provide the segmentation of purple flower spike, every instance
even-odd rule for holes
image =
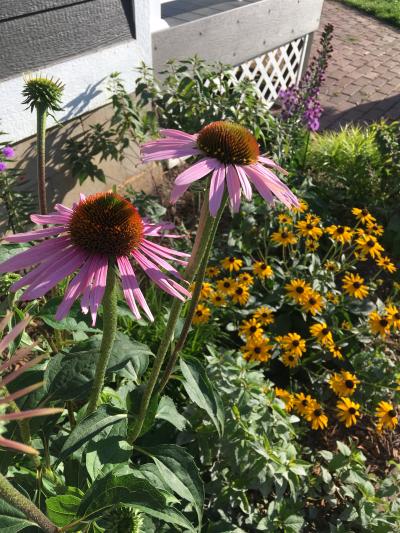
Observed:
[[[5,146],[2,150],[3,156],[9,159],[14,157],[15,156],[15,152],[13,148],[10,146]]]
[[[8,165],[4,162],[0,161],[0,172],[2,172],[6,170],[7,166]]]

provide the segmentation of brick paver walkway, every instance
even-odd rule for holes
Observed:
[[[321,92],[321,102],[325,110],[321,122],[322,127],[336,128],[349,122],[370,122],[381,118],[400,119],[400,31],[371,17],[338,2],[325,0],[320,29],[328,22],[334,24],[333,53],[328,69],[327,77]],[[314,35],[313,54],[318,46],[320,31]]]

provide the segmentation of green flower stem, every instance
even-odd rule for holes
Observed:
[[[115,269],[113,265],[109,264],[106,284],[106,288],[103,300],[103,335],[100,349],[100,353],[96,368],[95,376],[93,386],[89,400],[88,406],[86,411],[86,415],[93,413],[97,407],[104,383],[105,375],[116,334],[117,328],[117,289]]]
[[[39,209],[41,214],[47,214],[46,182],[46,144],[45,146],[46,138],[46,130],[47,108],[42,106],[37,106],[37,164],[38,186],[38,191]]]
[[[34,522],[44,531],[50,533],[55,533],[59,531],[58,527],[54,524],[43,514],[41,510],[34,505],[30,500],[23,495],[0,473],[0,497],[8,503],[23,512],[26,517]]]
[[[213,221],[208,242],[203,255],[200,266],[195,277],[195,286],[187,315],[179,338],[176,344],[173,352],[166,365],[157,390],[160,392],[164,389],[169,380],[179,356],[180,352],[184,346],[191,326],[194,314],[199,300],[207,266],[217,229],[227,202],[227,196],[225,196],[223,200],[219,211],[216,218]]]
[[[140,435],[149,405],[161,371],[167,352],[172,341],[176,325],[180,315],[184,303],[178,299],[174,299],[171,308],[167,324],[157,352],[153,367],[142,397],[137,420],[133,428],[128,435],[128,439],[129,444],[133,444]],[[202,206],[198,229],[193,250],[186,269],[185,274],[186,281],[190,283],[193,281],[195,275],[201,264],[202,259],[208,245],[209,239],[213,229],[214,220],[209,213],[208,200],[205,198]]]

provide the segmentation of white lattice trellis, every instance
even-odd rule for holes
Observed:
[[[259,94],[271,108],[278,97],[279,91],[298,81],[302,74],[304,62],[308,47],[310,36],[306,35],[285,45],[266,53],[259,57],[254,58],[234,68],[232,72],[233,83],[237,83],[245,79],[249,79],[253,81]]]

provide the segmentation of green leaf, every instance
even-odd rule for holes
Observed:
[[[201,525],[204,501],[204,490],[203,483],[199,474],[199,471],[193,458],[184,448],[173,444],[167,444],[144,449],[150,455],[155,463],[165,483],[177,494],[181,497],[192,503],[198,515],[199,525]]]
[[[126,429],[127,421],[127,413],[110,405],[103,404],[93,413],[83,418],[72,431],[65,442],[60,453],[60,458],[64,459],[82,446],[87,442],[95,437],[99,433],[106,428],[115,424],[122,424]]]
[[[101,342],[102,335],[94,335],[90,339],[76,344],[69,353],[60,353],[51,358],[46,370],[44,378],[44,387],[51,400],[61,400],[65,401],[85,398],[90,391],[94,378]],[[152,353],[146,345],[132,340],[122,333],[117,333],[107,369],[107,373],[116,372],[128,366],[131,370],[131,378],[135,380],[144,373],[148,365],[149,357]]]
[[[198,360],[192,357],[186,357],[180,360],[180,365],[182,373],[185,378],[183,382],[185,389],[191,400],[201,408],[205,410],[217,429],[219,436],[222,436],[224,428],[224,414],[221,400],[211,383],[204,368]]]
[[[100,473],[104,474],[115,468],[116,465],[128,462],[132,453],[132,446],[128,444],[124,438],[126,438],[126,426],[118,423],[104,429],[95,439],[88,443],[85,452],[86,467],[92,482]],[[125,431],[125,435],[121,436],[121,427]],[[103,438],[98,438],[100,434]],[[107,437],[103,434],[108,433]]]
[[[351,455],[351,451],[349,447],[345,444],[339,441],[336,441],[337,447],[339,452],[343,455],[347,457],[348,457]]]
[[[7,245],[2,244],[0,247],[0,261],[1,263],[26,250],[32,247],[28,244],[5,244]]]
[[[47,498],[46,505],[47,514],[50,520],[60,527],[67,525],[75,519],[81,500],[78,496],[70,494],[65,494]]]
[[[40,309],[40,312],[37,316],[41,318],[47,325],[56,330],[80,331],[87,332],[98,332],[99,330],[91,327],[86,321],[89,319],[88,316],[83,314],[78,303],[75,303],[68,314],[68,316],[61,320],[56,320],[55,317],[56,311],[58,307],[63,299],[63,296],[59,296],[51,299]]]
[[[37,526],[33,522],[29,521],[23,513],[19,510],[15,508],[7,503],[2,499],[0,499],[0,529],[1,533],[17,533],[30,526]]]
[[[178,412],[174,402],[171,398],[167,396],[163,396],[159,403],[157,412],[155,418],[164,420],[169,422],[176,427],[179,431],[183,431],[190,424],[188,420]]]
[[[139,479],[133,474],[127,474],[118,476],[118,471],[116,470],[99,479],[96,480],[86,493],[78,510],[78,515],[83,517],[100,514],[113,505],[129,505],[149,515],[167,522],[185,527],[190,531],[194,532],[193,527],[187,519],[174,508],[168,506],[164,495],[150,484],[147,480]]]

